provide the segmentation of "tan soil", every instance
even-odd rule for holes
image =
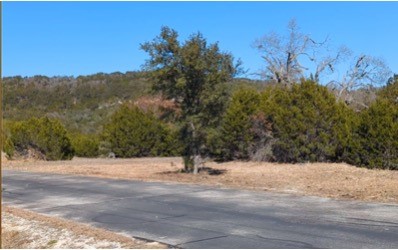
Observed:
[[[75,158],[71,161],[46,162],[42,161],[31,162],[15,161],[8,161],[3,164],[3,169],[11,169],[38,172],[49,172],[63,174],[71,174],[120,179],[130,179],[148,181],[160,181],[190,183],[237,188],[285,192],[343,199],[350,199],[391,203],[398,203],[398,171],[378,170],[372,170],[351,166],[347,164],[325,163],[299,164],[281,164],[258,162],[237,162],[221,163],[209,162],[205,164],[210,170],[201,172],[197,175],[188,174],[179,172],[183,167],[181,158],[146,158],[124,159],[95,159]]]
[[[1,162],[3,163],[8,162],[8,159],[5,153],[1,151]]]
[[[2,207],[2,221],[1,248],[10,248],[15,249],[28,248],[32,249],[45,248],[53,248],[57,249],[62,248],[74,249],[89,248],[99,248],[103,249],[116,248],[168,248],[163,244],[155,242],[148,242],[132,238],[119,234],[114,233],[106,230],[93,227],[79,223],[54,217],[46,216],[21,209],[12,207]]]

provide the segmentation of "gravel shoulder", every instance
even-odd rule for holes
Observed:
[[[71,249],[94,248],[106,249],[115,248],[145,249],[154,248],[159,249],[168,247],[163,244],[155,242],[149,242],[129,237],[106,230],[92,227],[84,224],[54,217],[46,216],[23,209],[8,206],[2,208],[2,221],[1,248],[16,249],[26,248],[31,249],[58,249],[62,248]]]
[[[236,161],[224,163],[206,162],[206,168],[196,175],[181,173],[183,166],[181,158],[174,157],[154,158],[110,159],[99,159],[75,158],[70,161],[47,162],[43,161],[3,161],[3,169],[37,172],[80,175],[107,178],[186,183],[254,190],[259,190],[308,195],[341,199],[370,201],[388,203],[398,203],[398,171],[364,169],[341,163],[282,164],[258,162],[240,162]]]

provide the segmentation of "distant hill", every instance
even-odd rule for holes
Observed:
[[[145,95],[150,95],[151,84],[143,72],[128,72],[124,73],[116,72],[111,74],[98,73],[93,75],[74,77],[49,77],[45,76],[23,77],[17,76],[3,78],[3,118],[6,120],[24,120],[33,117],[49,116],[59,118],[70,132],[90,133],[94,133],[98,132],[102,129],[102,125],[106,122],[111,114],[123,103],[128,101],[132,102]],[[243,84],[248,85],[252,85],[259,89],[264,86],[264,82],[241,78],[233,81],[231,87]]]
[[[24,77],[17,76],[3,78],[3,118],[6,120],[23,120],[35,116],[37,117],[46,115],[59,118],[69,130],[74,131],[75,130],[86,133],[92,133],[98,131],[106,118],[122,103],[129,100],[133,100],[141,96],[149,93],[150,88],[150,84],[142,72],[128,72],[126,73],[118,73],[106,74],[100,73],[88,76],[70,77],[48,77],[44,76]]]

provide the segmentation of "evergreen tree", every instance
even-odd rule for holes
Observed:
[[[168,99],[174,100],[181,110],[181,115],[178,120],[180,129],[180,138],[184,145],[183,153],[186,171],[197,173],[198,168],[202,161],[201,159],[209,150],[206,144],[213,129],[219,125],[220,117],[223,111],[227,96],[226,89],[223,84],[232,79],[232,77],[238,73],[238,65],[234,64],[232,54],[221,52],[217,44],[208,44],[205,38],[199,33],[191,35],[189,39],[181,44],[178,40],[178,36],[177,32],[167,27],[163,27],[159,36],[151,42],[144,43],[141,47],[150,57],[146,64],[146,69],[149,73],[150,79],[154,82],[153,86],[153,90],[162,94]]]

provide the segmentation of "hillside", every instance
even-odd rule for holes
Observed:
[[[124,73],[117,72],[109,74],[99,73],[93,75],[73,77],[49,77],[45,76],[23,77],[17,76],[3,78],[3,118],[6,120],[24,120],[34,117],[48,116],[60,119],[67,129],[70,131],[85,133],[95,133],[100,131],[104,123],[109,117],[122,103],[130,101],[133,102],[138,98],[145,95],[150,95],[151,84],[142,72],[128,72]],[[260,89],[264,84],[259,81],[254,81],[246,79],[236,79],[231,86],[242,84],[248,84]]]
[[[46,115],[52,117],[59,118],[69,130],[90,133],[96,132],[100,129],[103,122],[121,103],[129,100],[133,100],[149,92],[150,85],[143,74],[138,72],[128,72],[124,74],[120,73],[105,74],[99,73],[94,75],[74,77],[48,77],[44,76],[24,77],[11,77],[3,78],[3,118],[6,120],[24,120],[35,116],[38,117]]]

